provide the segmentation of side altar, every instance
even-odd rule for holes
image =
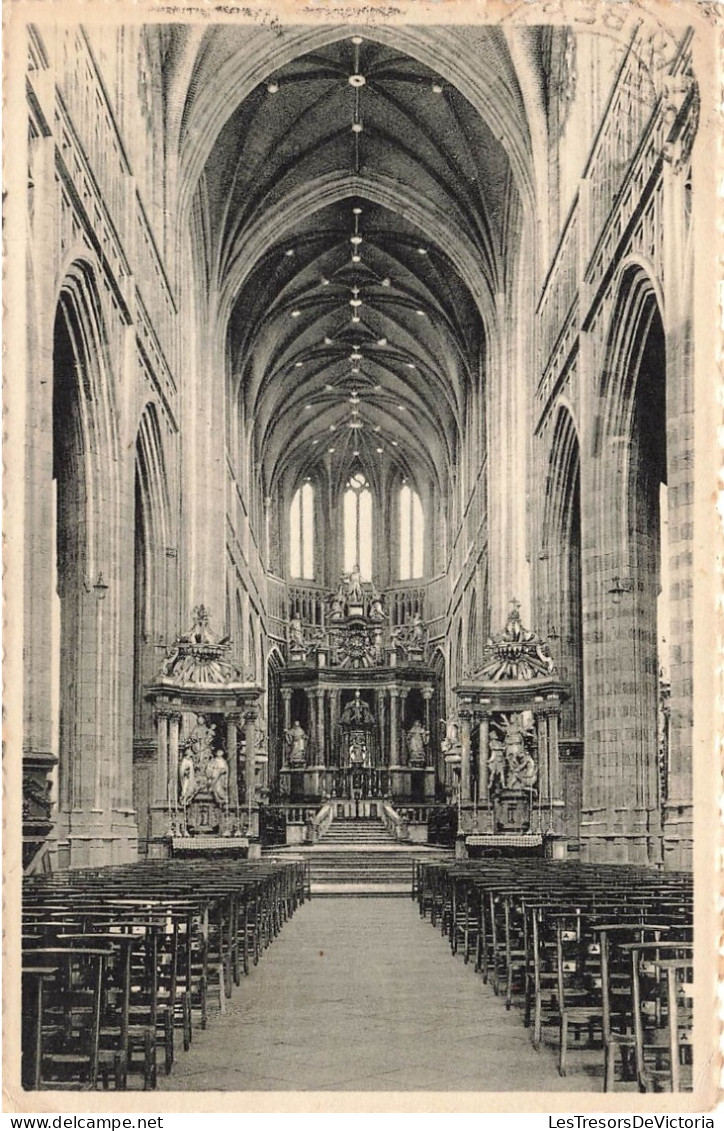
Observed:
[[[423,803],[435,800],[436,784],[435,762],[437,751],[435,708],[435,673],[429,661],[427,631],[419,608],[411,610],[404,624],[391,626],[382,596],[370,582],[362,582],[357,568],[342,578],[336,591],[328,596],[324,626],[305,625],[296,611],[290,616],[286,668],[279,674],[284,736],[277,787],[279,800],[312,802],[327,798],[364,799],[377,798]]]
[[[556,857],[565,855],[558,737],[561,706],[568,693],[566,684],[560,679],[547,642],[539,634],[522,626],[518,602],[514,600],[504,630],[486,642],[484,663],[479,670],[467,673],[455,690],[457,716],[448,726],[449,762],[453,764],[456,777],[460,818],[459,827],[469,850],[474,853],[487,847],[531,849],[537,847]]]
[[[238,846],[241,854],[258,834],[258,804],[265,787],[266,727],[261,718],[262,687],[245,680],[231,656],[231,642],[211,632],[209,610],[203,605],[193,609],[193,625],[187,633],[178,636],[153,684],[146,689],[146,698],[153,703],[157,732],[154,799],[150,809],[149,853],[157,855],[171,851]]]

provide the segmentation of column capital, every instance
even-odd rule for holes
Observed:
[[[281,693],[282,699],[286,701],[290,701],[292,696],[292,689],[290,688],[284,687],[280,689]]]
[[[244,715],[244,719],[247,724],[254,722],[258,719],[259,715],[259,708],[250,708],[245,710]]]
[[[432,699],[436,690],[432,687],[427,686],[422,688],[422,695],[424,700],[428,701]]]

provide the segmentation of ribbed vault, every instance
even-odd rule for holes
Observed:
[[[266,495],[273,495],[281,483],[323,473],[332,489],[360,465],[374,481],[395,472],[429,485],[445,498],[457,473],[460,439],[472,396],[484,396],[486,365],[510,262],[517,252],[522,202],[529,199],[533,180],[524,102],[504,37],[493,28],[475,30],[479,61],[488,67],[488,82],[471,81],[470,45],[459,67],[461,82],[449,81],[450,58],[457,31],[447,30],[437,50],[445,65],[438,69],[422,57],[429,53],[423,32],[378,35],[300,32],[298,46],[312,45],[292,56],[287,40],[270,53],[263,34],[246,33],[244,64],[233,70],[234,42],[204,37],[199,43],[180,118],[179,167],[191,170],[206,146],[195,197],[206,235],[205,259],[227,343],[229,406],[243,424],[237,435],[254,453],[253,465]],[[211,99],[223,89],[243,94],[233,107]],[[278,64],[247,83],[264,54]]]

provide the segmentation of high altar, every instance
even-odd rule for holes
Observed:
[[[434,715],[435,673],[428,661],[427,632],[419,610],[412,611],[405,624],[390,627],[381,596],[371,583],[362,582],[356,570],[342,580],[336,592],[330,596],[324,625],[314,628],[304,625],[296,613],[290,619],[287,666],[281,674],[280,691],[283,708],[284,752],[279,777],[280,799],[313,802],[327,797],[357,801],[379,798],[411,802],[433,801],[435,794],[436,719]]]

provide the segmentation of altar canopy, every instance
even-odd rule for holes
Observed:
[[[489,638],[484,649],[484,662],[477,671],[466,673],[463,681],[455,688],[458,738],[458,794],[466,831],[498,837],[505,834],[555,837],[562,832],[561,815],[563,807],[559,757],[559,723],[561,706],[568,694],[565,682],[559,677],[547,641],[521,624],[518,602],[514,600],[503,632]]]

